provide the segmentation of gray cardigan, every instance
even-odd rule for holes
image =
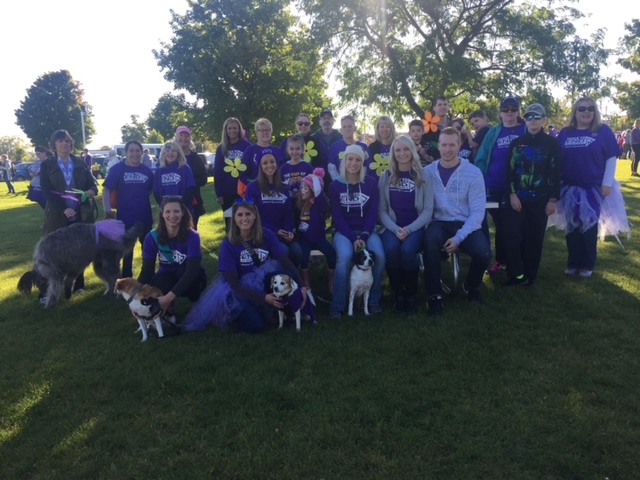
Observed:
[[[416,186],[415,207],[419,215],[417,219],[412,223],[403,227],[411,233],[427,226],[432,219],[434,203],[434,198],[433,181],[431,176],[423,170],[421,174],[423,182],[422,186]],[[389,195],[390,179],[390,172],[386,171],[380,178],[378,183],[379,195],[379,219],[383,226],[380,233],[387,229],[396,234],[402,227],[396,224],[396,215],[390,205]]]

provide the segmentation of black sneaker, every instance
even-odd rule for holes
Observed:
[[[481,304],[485,303],[484,302],[482,296],[479,289],[473,289],[471,288],[467,290],[467,298],[469,302],[473,302]]]
[[[521,278],[515,277],[511,277],[505,282],[501,285],[506,287],[513,286],[523,286],[528,285],[529,281],[526,277],[522,276]]]
[[[417,313],[417,301],[416,296],[411,295],[405,298],[405,312],[409,314],[413,314]]]
[[[427,316],[442,316],[444,313],[444,300],[442,296],[434,296],[429,299],[428,304],[428,309]]]

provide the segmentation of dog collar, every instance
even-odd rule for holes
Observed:
[[[369,267],[365,268],[364,268],[359,265],[355,265],[357,269],[362,270],[360,271],[365,271],[369,269]]]
[[[141,290],[144,285],[141,285],[137,290],[136,289],[132,295],[130,295],[129,299],[126,300],[127,304],[129,305]]]

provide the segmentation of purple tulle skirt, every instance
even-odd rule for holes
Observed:
[[[607,197],[603,197],[599,187],[584,188],[575,186],[563,186],[555,215],[549,216],[547,228],[553,226],[568,233],[578,230],[584,232],[597,224],[599,231],[599,237],[601,241],[608,235],[618,236],[623,233],[630,237],[630,226],[625,209],[625,205],[619,182],[614,181],[611,192]]]
[[[98,234],[112,240],[120,242],[123,238],[125,233],[125,226],[123,222],[118,220],[112,219],[107,219],[95,223],[95,227]]]
[[[184,330],[189,331],[200,331],[211,325],[223,328],[238,317],[241,312],[241,307],[237,297],[228,284],[224,279],[219,278],[204,291],[198,301],[192,307],[184,322]],[[266,276],[282,268],[276,260],[270,260],[253,271],[242,276],[240,281],[244,286],[264,292],[264,281]]]

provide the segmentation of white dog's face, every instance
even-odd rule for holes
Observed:
[[[279,297],[288,296],[298,288],[297,284],[292,278],[287,275],[281,274],[277,274],[272,277],[271,282],[271,289],[274,294]]]

